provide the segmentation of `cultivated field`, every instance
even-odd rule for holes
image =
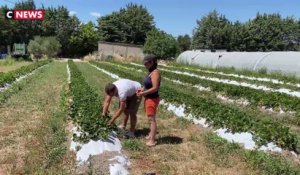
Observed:
[[[13,61],[0,60],[0,72],[4,73],[7,72],[20,68],[20,67],[28,65],[32,63],[33,62],[25,61],[21,61],[17,62]]]
[[[300,160],[299,156],[300,148],[300,81],[293,77],[276,76],[246,72],[224,71],[175,64],[159,65],[162,76],[160,92],[161,102],[157,117],[158,125],[157,145],[153,147],[145,147],[145,136],[150,131],[142,104],[139,109],[136,139],[124,139],[124,133],[117,131],[116,127],[107,127],[108,116],[101,116],[102,110],[102,103],[105,97],[104,90],[105,85],[120,78],[126,78],[141,82],[147,72],[143,65],[136,63],[109,61],[104,62],[62,61],[42,61],[37,63],[24,64],[23,67],[15,66],[11,69],[1,66],[5,73],[0,73],[0,174],[112,174],[116,173],[125,174],[140,174],[152,172],[158,174],[271,174],[300,174]],[[118,108],[118,102],[114,100],[110,110],[112,114]]]

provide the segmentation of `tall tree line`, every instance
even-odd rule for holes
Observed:
[[[280,14],[262,14],[258,13],[254,19],[251,19],[246,22],[242,23],[238,21],[234,22],[230,22],[225,16],[220,14],[215,10],[198,20],[197,21],[197,27],[193,30],[192,45],[192,49],[225,49],[229,51],[295,51],[300,50],[300,20],[290,17],[283,18]]]
[[[104,41],[128,43],[142,45],[146,42],[146,33],[155,28],[154,18],[145,7],[136,4],[130,3],[125,8],[121,8],[120,10],[108,15],[98,18],[98,25],[96,25],[91,22],[83,23],[74,15],[69,15],[68,9],[62,6],[57,7],[39,8],[45,10],[45,19],[42,21],[17,21],[5,19],[5,11],[9,9],[7,6],[1,6],[0,9],[1,16],[0,17],[0,49],[3,51],[5,47],[9,45],[11,46],[15,43],[23,43],[27,44],[36,36],[48,37],[55,36],[62,46],[60,54],[62,56],[82,56],[91,52],[97,50],[97,45],[99,40]],[[32,10],[37,9],[34,0],[24,0],[26,1],[19,2],[14,5],[13,9],[23,9]]]
[[[131,3],[122,8],[118,11],[108,15],[98,18],[99,33],[102,40],[112,42],[119,42],[135,44],[144,45],[146,38],[146,34],[150,31],[155,28],[154,17],[150,14],[146,8],[141,5]]]
[[[35,36],[48,37],[55,36],[61,46],[60,56],[83,56],[93,51],[97,50],[98,41],[117,42],[140,45],[145,45],[147,52],[157,54],[155,43],[159,43],[160,47],[159,55],[163,58],[168,58],[173,57],[179,52],[179,48],[176,39],[172,36],[156,28],[155,25],[154,18],[144,6],[131,3],[127,5],[112,13],[98,18],[96,25],[91,22],[83,23],[74,15],[69,15],[68,9],[62,6],[56,7],[50,7],[46,8],[42,7],[45,11],[45,19],[42,21],[18,21],[8,20],[4,18],[4,15],[1,15],[0,22],[0,38],[1,36],[0,46],[12,45],[14,43],[23,43],[28,44]],[[37,8],[33,0],[26,0],[15,4],[14,9],[35,9]],[[9,8],[6,6],[1,6],[0,9],[3,14]],[[153,33],[158,35],[156,37]]]
[[[23,9],[30,10],[41,9],[45,10],[45,17],[43,21],[29,21],[31,20],[18,21],[5,19],[5,11],[9,9],[7,6],[1,6],[0,9],[1,16],[0,17],[0,45],[2,49],[9,45],[11,46],[15,43],[23,43],[27,44],[36,36],[42,36],[46,37],[55,36],[58,40],[62,46],[60,55],[65,55],[67,56],[76,54],[72,53],[71,44],[72,44],[70,40],[71,36],[75,35],[77,31],[79,31],[81,24],[80,20],[75,16],[69,15],[68,9],[62,6],[56,7],[57,8],[52,7],[44,8],[45,7],[37,8],[33,0],[28,0],[26,1],[19,2],[14,5],[13,9]]]
[[[157,55],[161,59],[165,59],[174,58],[179,52],[179,48],[178,43],[175,38],[171,35],[159,29],[155,26],[154,18],[144,6],[131,3],[120,9],[120,10],[108,15],[101,17],[97,20],[98,22],[98,29],[100,36],[100,40],[110,42],[117,42],[133,44],[140,45],[144,46],[143,50],[145,54],[153,54]]]
[[[5,19],[4,14],[5,10],[9,10],[7,6],[1,6],[0,11],[3,15],[0,16],[0,51],[8,45],[13,45],[13,43],[23,43],[27,44],[36,36],[48,37],[55,36],[61,45],[60,56],[82,56],[96,50],[98,41],[119,42],[132,44],[143,45],[146,53],[159,53],[160,57],[174,57],[180,52],[190,49],[225,49],[229,51],[291,51],[300,50],[300,21],[292,17],[283,18],[278,14],[257,14],[255,18],[249,20],[243,23],[238,21],[232,22],[228,20],[225,16],[220,14],[215,10],[211,12],[197,21],[197,25],[193,31],[192,37],[186,35],[177,37],[177,41],[173,36],[159,29],[155,25],[154,18],[144,6],[131,3],[120,9],[107,15],[99,17],[96,25],[91,22],[83,23],[74,15],[70,15],[68,9],[62,6],[57,7],[37,8],[33,0],[27,0],[14,4],[14,9],[45,9],[45,19],[42,21],[17,21]]]

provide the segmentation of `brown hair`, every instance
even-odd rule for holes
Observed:
[[[152,61],[155,63],[157,63],[157,58],[159,58],[155,55],[153,54],[149,54],[145,56],[143,60],[143,64],[144,63]]]
[[[105,87],[105,91],[107,95],[108,95],[113,92],[116,88],[116,86],[114,84],[110,83],[108,83]]]
[[[148,55],[146,55],[143,60],[143,62],[144,64],[148,62],[153,62],[153,64],[149,69],[148,71],[151,72],[156,69],[157,69],[158,64],[157,61],[158,57],[156,55],[150,54]]]

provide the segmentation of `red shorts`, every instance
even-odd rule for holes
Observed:
[[[156,115],[157,110],[159,103],[160,99],[158,98],[150,99],[152,98],[145,98],[145,101],[144,102],[146,115],[149,117],[149,116],[151,117]]]

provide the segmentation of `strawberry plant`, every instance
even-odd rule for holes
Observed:
[[[223,67],[211,68],[201,66],[197,65],[185,65],[176,63],[174,64],[173,62],[172,66],[178,69],[192,70],[201,71],[209,71],[215,73],[219,73],[221,72],[227,74],[233,74],[241,76],[246,76],[256,78],[262,78],[275,79],[283,82],[287,84],[287,83],[294,84],[299,84],[300,80],[300,79],[293,75],[289,76],[290,75],[284,75],[280,73],[276,72],[268,74],[262,74],[258,72],[249,70],[237,70],[232,67],[230,68]]]
[[[94,90],[87,83],[81,73],[76,66],[74,62],[69,60],[68,63],[70,68],[71,76],[70,91],[72,99],[70,107],[70,115],[72,119],[77,126],[78,131],[79,130],[80,134],[74,134],[73,137],[74,141],[84,142],[88,142],[90,139],[94,140],[103,139],[107,139],[110,134],[112,130],[116,130],[116,126],[108,127],[108,121],[112,118],[108,115],[102,117],[102,107],[101,102]]]
[[[207,88],[208,87],[213,91],[223,93],[232,98],[246,98],[250,102],[252,106],[265,106],[268,108],[277,108],[281,107],[285,111],[289,110],[296,111],[300,110],[299,98],[285,94],[277,92],[264,91],[247,87],[233,85],[221,83],[203,79],[196,78],[186,75],[174,73],[168,71],[160,70],[164,76],[164,77],[175,80],[178,80],[182,82],[187,83],[194,85],[200,85]],[[118,63],[126,66],[137,69],[143,69],[141,67],[134,65],[122,63]]]
[[[278,83],[274,83],[269,81],[260,81],[256,79],[247,79],[239,77],[234,76],[230,76],[222,74],[218,74],[214,72],[205,71],[198,69],[190,69],[178,67],[173,67],[159,66],[166,70],[173,71],[187,72],[190,73],[201,76],[205,76],[206,77],[224,79],[229,80],[236,81],[240,83],[243,82],[257,85],[261,85],[277,89],[282,88],[287,88],[293,90],[300,90],[299,86],[298,88],[295,84],[289,84],[281,83],[283,84]]]
[[[180,91],[175,88],[171,84],[165,83],[161,83],[160,93],[161,97],[168,102],[179,105],[185,104],[185,110],[195,116],[206,118],[210,123],[212,125],[217,128],[227,128],[234,132],[249,132],[254,134],[256,140],[259,145],[262,145],[272,141],[282,147],[292,150],[297,151],[298,140],[296,137],[296,135],[291,132],[288,127],[284,126],[280,123],[269,119],[261,119],[251,114],[247,113],[241,111],[237,108],[201,97],[197,96],[190,92],[184,92]],[[128,78],[132,79],[136,81],[140,81],[143,79],[143,75],[128,71],[119,69],[112,65],[95,62],[91,62],[99,67],[108,71],[116,74],[124,78]]]
[[[40,67],[51,62],[53,60],[45,60],[33,64],[27,65],[29,66],[24,66],[18,69],[5,73],[1,73],[0,76],[0,87],[2,87],[6,84],[9,84],[16,80],[19,77],[23,75],[25,75],[33,71],[39,67]]]

